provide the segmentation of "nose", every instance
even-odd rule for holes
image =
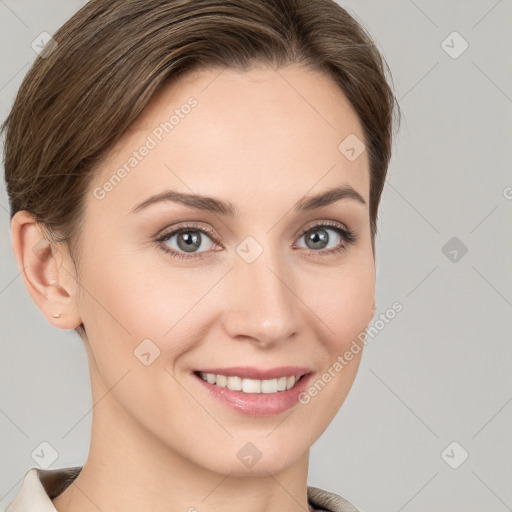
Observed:
[[[251,263],[236,255],[233,269],[227,275],[228,283],[225,290],[224,330],[234,339],[248,339],[262,347],[269,347],[285,342],[298,333],[300,326],[300,318],[304,318],[300,311],[304,305],[293,289],[293,276],[292,267],[267,248],[259,257]]]

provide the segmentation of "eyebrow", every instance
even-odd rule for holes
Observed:
[[[153,195],[143,201],[131,209],[129,213],[133,213],[144,209],[155,203],[166,202],[174,202],[182,204],[195,209],[211,212],[227,216],[235,217],[239,216],[239,210],[233,203],[208,196],[196,194],[183,193],[172,190],[166,190],[166,191]],[[338,201],[350,199],[366,206],[366,201],[355,189],[348,185],[344,185],[310,196],[303,197],[295,203],[294,208],[297,213],[308,211],[332,204]]]

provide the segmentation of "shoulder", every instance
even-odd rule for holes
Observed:
[[[365,512],[359,508],[357,508],[351,503],[340,495],[312,486],[308,486],[308,501],[314,509],[320,512]]]

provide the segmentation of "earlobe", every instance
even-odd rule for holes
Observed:
[[[14,254],[28,291],[34,301],[51,324],[62,329],[74,329],[82,323],[76,307],[74,287],[65,268],[59,272],[66,264],[57,250],[49,241],[31,214],[27,210],[16,212],[11,221],[11,237]]]

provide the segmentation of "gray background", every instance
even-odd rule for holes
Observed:
[[[391,67],[396,91],[404,116],[396,143],[383,198],[377,242],[377,317],[398,300],[404,309],[369,341],[354,386],[339,414],[313,448],[309,484],[342,494],[365,511],[512,511],[512,350],[511,335],[512,285],[511,244],[512,176],[510,172],[512,145],[512,4],[510,0],[453,1],[431,0],[354,0],[339,2],[367,28]],[[14,498],[26,470],[37,465],[31,454],[45,440],[57,450],[58,458],[51,467],[82,465],[87,457],[92,407],[86,358],[82,343],[73,332],[51,328],[32,301],[21,278],[11,248],[7,197],[3,185],[0,198],[1,271],[0,280],[1,349],[0,366],[0,509]],[[35,57],[30,43],[44,30],[51,34],[85,2],[68,0],[38,1],[0,0],[0,119],[5,119],[22,79]],[[452,58],[462,47],[462,39],[446,38],[455,30],[470,46],[458,58]],[[466,451],[470,456],[456,469],[449,467],[459,465]]]

